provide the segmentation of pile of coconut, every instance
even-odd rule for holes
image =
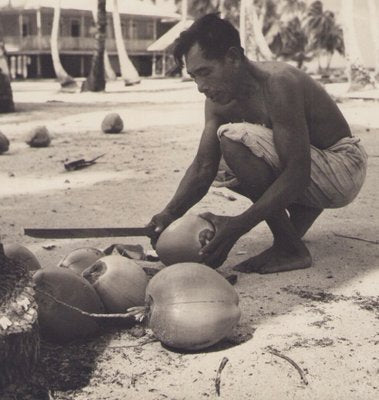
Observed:
[[[12,253],[5,245],[5,254],[9,257],[25,263],[33,273],[38,311],[38,317],[41,336],[54,341],[65,342],[102,333],[102,322],[111,318],[125,318],[144,325],[163,343],[169,347],[190,350],[197,350],[211,346],[228,336],[239,321],[240,313],[238,294],[230,283],[216,271],[200,263],[198,254],[201,247],[199,236],[204,229],[212,229],[211,224],[198,216],[187,215],[174,222],[160,235],[156,248],[157,254],[166,266],[162,268],[150,279],[139,262],[119,254],[106,254],[100,249],[89,247],[79,248],[69,253],[55,266],[41,268],[37,258],[26,247],[18,245],[12,246]]]

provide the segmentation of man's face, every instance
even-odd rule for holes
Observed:
[[[226,58],[224,60],[208,59],[204,57],[203,52],[199,45],[195,43],[185,56],[187,70],[189,74],[196,82],[199,92],[204,93],[207,98],[216,103],[223,104],[229,103],[235,96],[235,86],[233,83],[234,77],[232,65],[231,61]]]

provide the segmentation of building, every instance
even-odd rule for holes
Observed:
[[[58,0],[0,0],[0,24],[12,78],[51,78],[55,77],[51,56],[50,41],[54,11],[54,3]],[[153,54],[147,51],[148,47],[180,20],[180,16],[175,13],[174,0],[119,0],[119,9],[125,46],[130,58],[141,76],[152,76],[153,62]],[[65,69],[71,76],[76,77],[86,76],[89,71],[92,57],[95,47],[93,10],[98,2],[94,0],[61,0],[60,32],[59,51],[62,64]],[[113,68],[118,75],[120,72],[114,35],[112,16],[112,2],[107,0],[107,31],[106,48]]]

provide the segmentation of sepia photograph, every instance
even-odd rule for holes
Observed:
[[[379,396],[379,184],[379,0],[0,0],[0,400],[377,400]]]

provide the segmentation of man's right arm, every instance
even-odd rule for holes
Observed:
[[[162,231],[168,224],[182,216],[193,206],[203,198],[208,191],[217,173],[221,154],[220,145],[217,136],[217,130],[221,123],[214,110],[214,105],[208,100],[206,100],[205,111],[205,125],[198,149],[195,158],[187,170],[178,187],[173,197],[161,213],[154,216],[150,224],[154,225],[158,228],[157,232]]]

